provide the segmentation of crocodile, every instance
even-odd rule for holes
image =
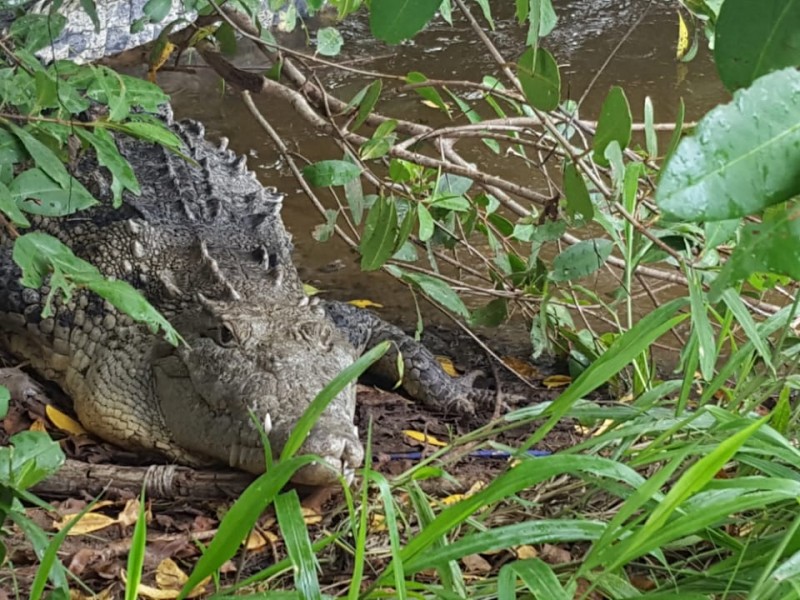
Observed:
[[[176,347],[86,289],[77,289],[71,299],[54,298],[52,317],[41,316],[48,287],[37,289],[22,286],[20,269],[12,259],[12,240],[7,234],[0,242],[0,343],[45,378],[57,382],[72,399],[79,420],[91,432],[117,445],[189,465],[223,464],[254,473],[264,472],[266,464],[261,432],[266,430],[273,453],[279,454],[296,423],[319,391],[366,349],[383,340],[392,340],[395,346],[373,367],[380,378],[398,381],[398,349],[403,360],[402,383],[408,394],[427,405],[467,415],[494,395],[444,373],[428,350],[373,313],[346,304],[307,297],[291,258],[292,243],[280,216],[282,197],[275,189],[262,187],[242,157],[229,150],[225,138],[215,145],[206,140],[202,124],[193,121],[175,122],[168,110],[163,118],[182,142],[185,159],[157,145],[119,135],[115,142],[138,176],[141,194],[126,193],[121,208],[112,208],[111,177],[88,151],[72,163],[71,171],[101,203],[68,217],[31,216],[32,229],[49,233],[71,248],[76,255],[95,264],[105,276],[129,282],[170,321],[185,341]],[[295,482],[326,486],[342,475],[349,480],[365,456],[354,421],[356,396],[353,382],[331,402],[300,449],[323,459],[296,473]]]

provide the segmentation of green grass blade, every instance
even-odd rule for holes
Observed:
[[[79,522],[82,517],[93,509],[97,502],[97,498],[90,503],[51,539],[40,559],[40,563],[29,594],[30,600],[39,600],[49,577],[57,587],[68,593],[68,589],[64,568],[57,556],[58,552],[72,527]],[[25,520],[38,529],[38,527],[24,515],[20,515],[16,519],[13,511],[9,516],[13,518],[17,524],[21,525],[20,520]],[[26,535],[30,533],[24,528]]]
[[[420,554],[402,564],[407,575],[432,566],[438,566],[450,561],[457,560],[472,554],[489,552],[521,545],[560,542],[588,541],[597,540],[606,529],[606,524],[599,521],[581,521],[569,519],[556,519],[552,520],[527,521],[494,528],[467,535],[437,550],[435,555]]]
[[[316,397],[295,426],[280,455],[280,460],[283,461],[297,453],[313,427],[330,402],[349,384],[360,376],[371,365],[386,353],[390,346],[390,341],[384,341],[377,345],[366,353],[336,376]]]
[[[550,566],[539,559],[518,560],[506,566],[512,569],[537,600],[571,600],[575,595],[564,589]]]
[[[288,555],[292,563],[296,588],[302,597],[308,600],[321,600],[322,596],[317,575],[318,565],[311,546],[300,503],[295,489],[277,496],[275,500],[275,508],[281,535],[286,545]]]
[[[143,485],[140,495],[140,504],[136,522],[133,533],[126,567],[127,571],[127,577],[125,593],[125,600],[136,600],[138,597],[138,591],[141,580],[146,550],[146,544],[147,530],[145,504],[145,489]]]
[[[478,510],[557,475],[568,473],[575,475],[589,474],[627,483],[634,490],[646,480],[632,469],[614,461],[599,457],[585,456],[555,455],[531,459],[524,459],[516,466],[499,476],[483,490],[445,509],[417,535],[410,540],[401,553],[401,562],[407,564],[413,559],[430,549],[445,533],[459,526],[471,515]],[[395,565],[393,561],[376,581],[379,586],[385,584]]]
[[[385,523],[389,532],[390,544],[392,559],[397,566],[394,570],[394,584],[395,582],[394,596],[401,600],[405,600],[408,596],[405,583],[405,567],[400,557],[401,544],[399,531],[397,526],[398,518],[395,510],[394,501],[389,484],[385,477],[381,474],[377,472],[369,472],[370,479],[375,482],[379,490],[384,508]]]
[[[689,468],[674,485],[660,504],[655,508],[642,528],[618,548],[616,558],[608,569],[613,571],[641,554],[645,547],[650,546],[649,541],[662,529],[670,515],[686,500],[705,486],[737,451],[765,422],[766,417],[756,421],[719,443],[717,447]]]
[[[301,456],[292,458],[273,467],[271,471],[260,476],[246,489],[232,506],[221,522],[217,533],[199,560],[181,591],[177,600],[183,600],[205,577],[209,576],[226,561],[233,557],[263,511],[269,505],[298,469],[315,461],[315,456]]]
[[[672,316],[687,304],[686,298],[678,298],[659,307],[644,317],[633,327],[621,336],[587,369],[580,375],[550,407],[549,411],[550,417],[526,442],[519,451],[520,455],[542,439],[564,415],[576,401],[603,385],[634,360],[658,338],[687,318],[687,314]]]

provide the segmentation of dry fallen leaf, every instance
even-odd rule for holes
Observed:
[[[470,574],[477,575],[485,575],[491,572],[492,567],[488,561],[478,554],[465,555],[461,560],[465,567],[465,571]]]
[[[114,596],[112,589],[114,588],[113,584],[95,594],[87,595],[78,590],[70,589],[69,596],[70,600],[113,600]]]
[[[58,409],[51,405],[46,405],[45,409],[48,419],[52,422],[55,427],[64,432],[74,435],[84,435],[88,433],[79,423]]]
[[[70,530],[68,534],[70,536],[82,535],[101,530],[117,523],[117,519],[112,518],[100,513],[89,512],[82,517]],[[53,525],[58,531],[62,529],[75,519],[76,514],[69,514],[54,522]]]
[[[571,553],[567,550],[561,547],[549,544],[544,544],[541,546],[540,557],[544,562],[552,565],[556,565],[570,562],[572,559]]]
[[[140,502],[138,498],[134,498],[127,501],[126,505],[119,515],[117,519],[120,524],[124,526],[132,526],[137,522],[140,508]]]
[[[424,443],[435,446],[443,447],[447,445],[446,443],[430,435],[414,430],[403,430],[403,433],[412,440],[417,442]]]
[[[521,376],[530,379],[536,379],[540,378],[541,374],[537,368],[537,367],[525,360],[511,356],[504,356],[502,359],[503,363]]]
[[[572,378],[567,375],[553,375],[548,377],[543,380],[543,384],[549,389],[568,386],[572,382]]]
[[[436,355],[435,357],[437,361],[441,367],[443,371],[452,377],[458,377],[459,375],[452,360],[448,357],[443,355]]]
[[[359,308],[383,308],[383,305],[372,301],[368,299],[355,299],[348,301],[348,303]]]
[[[47,430],[46,425],[43,420],[37,418],[31,425],[29,428],[29,431],[36,432],[46,432]]]

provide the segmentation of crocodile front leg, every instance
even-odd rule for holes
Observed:
[[[385,340],[393,342],[392,347],[368,372],[392,385],[400,379],[397,367],[397,351],[401,352],[404,366],[401,385],[411,397],[432,408],[464,414],[473,414],[477,406],[490,404],[496,398],[493,391],[471,387],[473,377],[452,378],[444,372],[431,352],[397,327],[388,323],[372,312],[339,301],[325,301],[323,305],[329,317],[343,334],[347,336],[352,345],[361,353]]]

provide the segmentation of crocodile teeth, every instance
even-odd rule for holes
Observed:
[[[269,434],[271,432],[272,428],[271,416],[268,412],[264,417],[264,421],[263,425],[265,434]]]

